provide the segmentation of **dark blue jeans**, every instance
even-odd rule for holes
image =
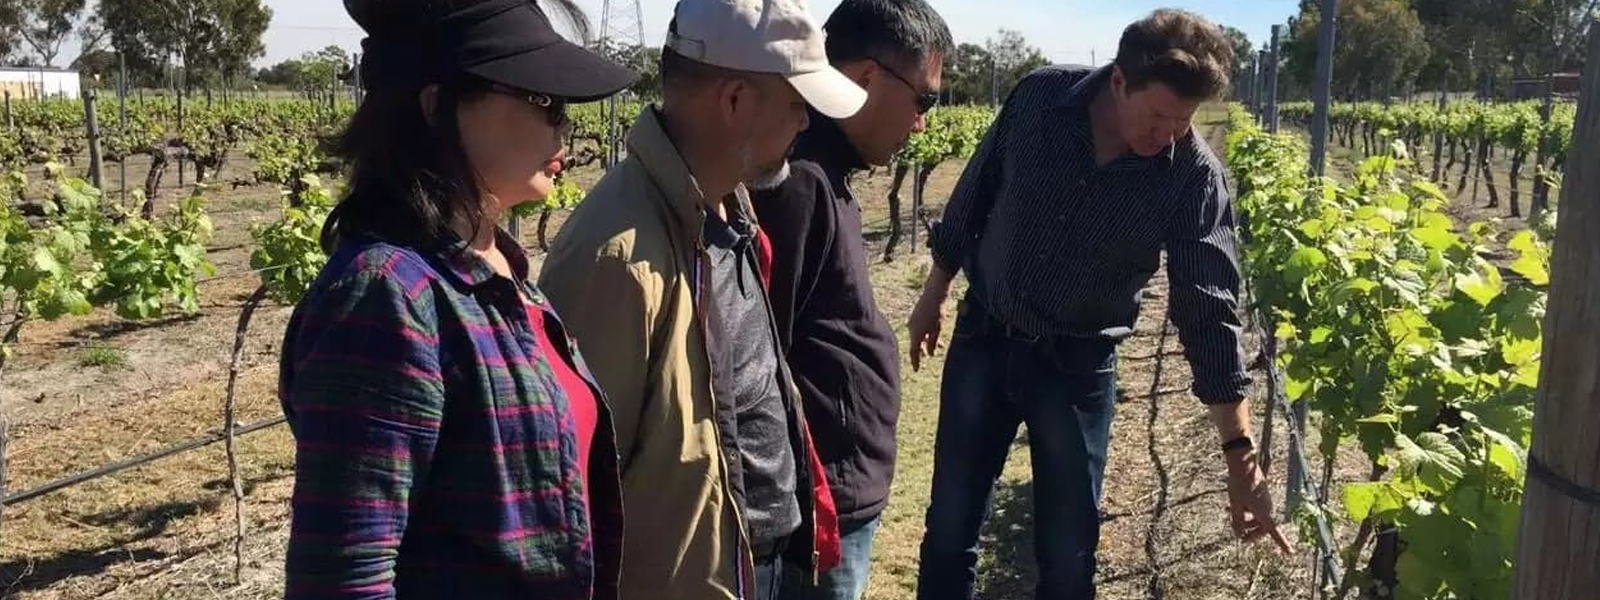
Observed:
[[[788,561],[783,558],[781,553],[765,557],[756,557],[754,561],[755,570],[754,575],[756,588],[750,596],[748,600],[779,600],[782,596],[786,571],[792,570],[788,566]]]
[[[973,599],[980,530],[990,510],[994,488],[1020,424],[1026,422],[1033,469],[1034,545],[1039,575],[1036,597],[1040,600],[1092,600],[1099,528],[1099,506],[1110,424],[1114,413],[1116,351],[1114,341],[1094,339],[1032,339],[992,320],[970,297],[962,303],[944,367],[931,498],[922,545],[918,590],[918,600]]]
[[[795,567],[785,573],[783,600],[861,600],[868,586],[871,567],[871,550],[874,536],[881,522],[881,514],[864,520],[841,522],[841,563],[821,575],[816,585],[810,584],[808,576]]]

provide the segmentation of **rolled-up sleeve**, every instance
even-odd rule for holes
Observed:
[[[1232,205],[1219,169],[1212,169],[1191,188],[1197,196],[1191,208],[1177,211],[1168,229],[1166,244],[1168,255],[1167,266],[1171,292],[1169,306],[1170,316],[1177,328],[1194,375],[1193,393],[1205,404],[1228,404],[1242,400],[1250,379],[1245,371],[1241,343],[1243,329],[1237,300],[1240,282],[1239,244]]]

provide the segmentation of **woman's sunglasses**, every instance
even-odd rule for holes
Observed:
[[[493,91],[519,99],[527,103],[540,108],[546,113],[549,124],[553,127],[560,129],[570,126],[570,119],[566,111],[567,102],[563,99],[540,94],[526,92],[508,87],[496,85]]]

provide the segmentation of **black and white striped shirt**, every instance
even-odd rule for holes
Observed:
[[[1236,298],[1240,280],[1237,232],[1221,164],[1194,130],[1156,157],[1144,158],[1129,154],[1096,168],[1088,107],[1098,91],[1109,82],[1110,68],[1058,66],[1037,70],[1019,83],[962,175],[931,240],[934,261],[950,273],[965,267],[973,294],[992,316],[1029,334],[1120,339],[1130,335],[1138,313],[1141,290],[1157,270],[1163,246],[1167,251],[1171,318],[1177,326],[1195,375],[1194,393],[1206,404],[1240,401],[1247,383],[1240,345],[1242,330]]]

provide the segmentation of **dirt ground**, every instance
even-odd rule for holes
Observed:
[[[220,444],[6,507],[0,529],[0,597],[33,600],[77,599],[266,598],[280,596],[294,446],[286,428],[277,427],[240,438],[241,467],[247,484],[245,557],[240,583],[233,580],[232,508]],[[1121,390],[1106,480],[1100,574],[1102,599],[1307,599],[1313,591],[1308,547],[1292,558],[1234,540],[1226,524],[1222,461],[1204,410],[1188,391],[1191,379],[1176,334],[1165,322],[1166,281],[1158,275],[1134,336],[1121,347]],[[8,369],[0,398],[14,421],[9,490],[17,490],[202,435],[219,428],[227,357],[240,304],[257,282],[247,275],[204,283],[199,315],[132,324],[104,314],[24,327],[19,356]],[[899,469],[882,531],[877,539],[870,599],[914,599],[918,544],[930,484],[941,360],[917,373],[904,367]],[[1035,575],[1031,551],[1031,473],[1022,433],[996,493],[995,508],[983,535],[979,597],[1000,600],[1031,597]],[[218,232],[210,256],[222,274],[246,269],[249,223],[276,218],[277,196],[270,188],[223,186],[207,193]],[[240,394],[240,422],[280,415],[276,395],[277,351],[289,308],[277,305],[258,312],[249,337]],[[871,266],[878,300],[905,342],[904,323],[929,266],[925,253],[904,245],[894,261]],[[887,171],[860,176],[854,185],[863,201],[870,247],[880,256],[886,233]],[[939,167],[928,183],[929,214],[936,215],[960,173],[960,163]],[[1220,154],[1222,111],[1208,111],[1202,127]],[[249,167],[241,157],[225,168],[221,181],[247,178]],[[1334,480],[1349,480],[1358,463],[1342,459]],[[107,352],[125,357],[111,366],[84,366]],[[1282,430],[1274,436],[1274,465],[1284,465]],[[1273,468],[1274,489],[1282,490],[1282,467]],[[533,226],[527,224],[522,237],[533,247]]]

